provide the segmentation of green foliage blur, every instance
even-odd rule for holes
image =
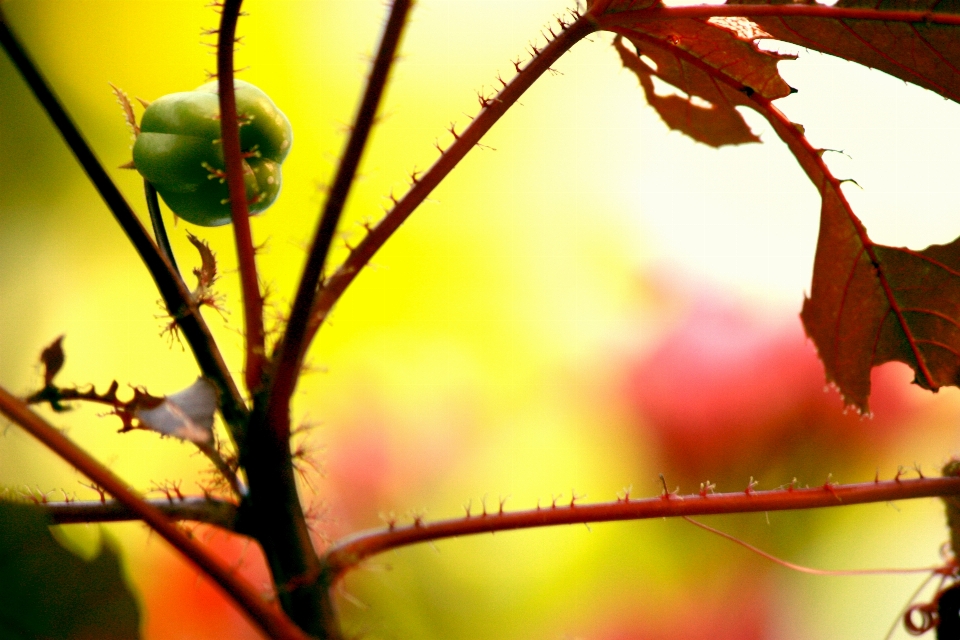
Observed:
[[[764,123],[748,120],[765,143],[713,151],[668,131],[645,104],[635,79],[621,70],[607,37],[598,35],[580,44],[509,113],[392,240],[344,297],[313,349],[295,400],[294,418],[305,427],[294,444],[312,452],[302,488],[319,544],[388,519],[457,517],[464,504],[529,508],[556,500],[610,501],[626,486],[638,497],[659,494],[659,473],[686,494],[710,480],[722,491],[740,491],[754,477],[759,487],[867,481],[915,464],[931,474],[957,449],[955,392],[933,396],[909,386],[909,372],[894,365],[877,372],[887,400],[873,421],[845,416],[836,392],[824,393],[822,375],[796,316],[810,277],[819,206],[816,192]],[[790,573],[683,522],[654,521],[507,533],[410,548],[380,556],[346,578],[340,605],[346,629],[369,638],[822,639],[881,638],[919,580],[914,577],[825,578]],[[0,55],[0,385],[25,395],[41,384],[38,355],[55,337],[66,333],[62,383],[143,385],[153,394],[175,393],[197,377],[188,351],[169,335],[152,281],[7,59]],[[264,89],[291,120],[296,139],[277,204],[252,223],[274,328],[285,313],[385,15],[381,0],[250,0],[240,24],[239,77]],[[813,54],[780,68],[800,93],[781,102],[824,147],[843,149],[854,159],[831,159],[866,190],[854,203],[878,241],[920,247],[960,235],[952,205],[960,188],[945,172],[957,161],[957,107],[903,83]],[[118,167],[129,160],[132,140],[108,83],[147,100],[202,85],[215,63],[201,29],[215,28],[217,16],[203,1],[6,0],[2,10],[120,187],[146,221],[140,177]],[[492,93],[548,20],[568,7],[561,0],[420,0],[343,224],[344,241],[354,240],[407,185],[409,173],[428,167],[452,138],[479,108],[475,92]],[[945,534],[941,504],[931,500],[810,512],[711,518],[710,523],[795,562],[829,569],[934,565]],[[138,523],[102,527],[120,542],[128,573],[142,603],[144,639],[257,637],[216,591]],[[64,415],[40,411],[143,492],[177,479],[190,494],[209,484],[207,464],[187,445],[143,431],[116,435],[119,423],[87,406]],[[0,426],[0,485],[25,495],[62,490],[72,497],[94,499],[80,476],[14,426]],[[208,240],[219,258],[227,314],[206,314],[233,371],[240,374],[242,325],[230,228],[201,229],[167,218],[174,249],[185,275],[199,261],[185,231]],[[254,544],[201,527],[197,534],[259,585],[268,579]],[[60,532],[78,547],[96,548],[100,527],[70,526]]]

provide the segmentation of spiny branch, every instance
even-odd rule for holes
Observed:
[[[234,233],[243,300],[246,344],[245,363],[245,380],[248,391],[254,393],[261,388],[266,356],[263,317],[263,302],[260,291],[250,225],[239,133],[234,84],[233,56],[236,27],[242,0],[226,0],[223,5],[217,44],[217,73],[220,113],[221,137],[232,215],[232,226]]]
[[[387,529],[363,532],[330,547],[323,557],[326,584],[332,585],[346,571],[373,555],[404,546],[459,536],[569,524],[576,524],[715,514],[726,514],[820,508],[960,494],[960,477],[939,477],[908,480],[895,480],[846,485],[829,484],[810,488],[789,487],[775,490],[757,491],[750,486],[744,491],[733,493],[711,493],[707,491],[683,496],[666,492],[655,498],[631,499],[626,492],[614,502],[594,504],[559,504],[556,500],[549,506],[519,512],[490,512],[432,523],[416,520],[413,525],[401,526],[391,525]]]
[[[312,339],[339,298],[373,256],[399,227],[453,169],[536,80],[576,43],[596,30],[597,24],[592,14],[586,14],[571,24],[544,48],[523,68],[517,63],[518,73],[495,97],[484,99],[482,110],[428,170],[414,180],[411,188],[390,211],[362,240],[338,269],[322,286],[314,304],[307,328],[307,343]]]
[[[168,519],[201,522],[214,525],[234,532],[237,519],[237,506],[229,502],[213,498],[192,496],[181,499],[153,499],[144,501],[164,514]],[[140,516],[123,503],[117,500],[91,501],[50,502],[38,504],[54,524],[98,523],[140,520]]]
[[[379,107],[412,3],[411,0],[395,0],[385,27],[363,98],[356,114],[352,131],[327,198],[308,256],[291,311],[285,334],[279,344],[269,392],[268,416],[280,411],[288,412],[289,401],[299,375],[306,349],[313,337],[307,328],[330,247]],[[289,437],[288,432],[277,437]]]
[[[232,569],[179,529],[173,521],[131,489],[117,476],[51,425],[29,410],[25,403],[0,386],[0,413],[22,427],[89,478],[99,487],[129,509],[219,585],[260,629],[270,637],[301,640],[307,637],[284,614],[265,602],[255,588],[238,577]]]

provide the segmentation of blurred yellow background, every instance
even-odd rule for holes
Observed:
[[[788,483],[857,482],[894,475],[899,464],[933,473],[957,450],[957,392],[928,395],[908,384],[912,374],[898,364],[883,368],[875,422],[844,415],[836,392],[824,393],[797,315],[810,278],[819,209],[818,194],[767,125],[749,112],[745,116],[766,144],[714,150],[666,130],[601,33],[579,44],[520,101],[397,234],[346,294],[310,354],[311,371],[300,384],[294,409],[325,478],[312,473],[306,493],[319,537],[380,525],[380,514],[456,517],[464,504],[528,508],[574,492],[594,501],[609,500],[626,485],[636,497],[658,494],[660,472],[687,493],[709,478],[723,491],[741,490],[753,476],[766,489]],[[341,607],[346,628],[368,638],[770,638],[882,638],[919,577],[828,578],[791,573],[682,522],[653,521],[498,534],[394,551],[347,576]],[[161,334],[165,324],[151,280],[110,215],[5,56],[0,56],[0,385],[25,395],[42,383],[36,356],[61,333],[68,358],[59,383],[142,385],[157,395],[181,390],[198,375],[188,351]],[[292,121],[295,138],[278,204],[252,223],[273,319],[285,313],[386,12],[382,0],[248,1],[237,62],[242,78],[263,88]],[[779,69],[799,93],[777,103],[818,145],[845,152],[828,156],[839,177],[858,181],[845,191],[876,241],[919,248],[960,236],[957,212],[960,117],[957,105],[891,78],[810,51]],[[215,63],[201,29],[215,27],[217,16],[203,1],[7,0],[2,6],[14,29],[129,200],[146,219],[139,174],[114,168],[130,160],[131,137],[107,82],[147,100],[202,84]],[[451,138],[478,110],[476,91],[492,92],[550,20],[568,7],[566,0],[422,0],[417,3],[342,229],[349,242],[404,189],[411,171],[427,169]],[[947,533],[938,500],[801,513],[712,518],[708,521],[792,561],[824,568],[868,568],[933,565]],[[145,603],[145,638],[256,637],[243,620],[140,524],[103,527],[122,542],[130,574]],[[82,406],[51,419],[141,491],[182,477],[184,491],[197,492],[207,464],[186,445],[141,431],[117,435],[118,421]],[[12,425],[0,436],[0,486],[91,498],[82,477]],[[241,322],[230,229],[191,228],[183,223],[168,228],[183,272],[199,262],[185,235],[188,229],[209,241],[219,257],[229,315],[206,314],[234,371],[241,370]],[[264,579],[254,549],[206,532],[225,554]],[[79,548],[95,548],[100,528],[68,527]]]

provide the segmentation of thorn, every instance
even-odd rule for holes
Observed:
[[[833,488],[834,483],[831,482],[832,474],[828,474],[827,479],[822,488],[832,494],[836,498],[838,502],[843,502],[840,498],[836,493]]]
[[[619,502],[621,501],[625,503],[629,503],[630,499],[630,493],[632,489],[632,484],[628,487],[624,487],[621,492],[617,494],[617,501]]]
[[[522,63],[519,57],[517,57],[516,60],[512,61],[512,63],[517,73],[521,73],[521,67]]]
[[[507,497],[501,497],[499,500],[499,508],[498,515],[503,516],[504,514],[504,508],[506,501],[510,498],[509,494]]]
[[[914,462],[914,470],[917,472],[920,479],[924,479],[925,478],[918,463]]]
[[[754,492],[754,488],[758,485],[758,481],[757,481],[751,476],[748,484],[744,492],[747,496]]]
[[[669,499],[669,494],[665,480],[664,474],[660,473],[659,476],[661,482],[662,488],[662,492],[660,497],[663,499]]]
[[[849,178],[845,178],[847,179],[842,179],[838,180],[838,184],[842,184],[846,182],[848,182],[852,183],[862,190],[864,189],[856,182],[856,180]]]
[[[563,494],[562,493],[552,497],[552,504],[551,508],[556,510],[557,506],[557,501],[561,498]]]
[[[710,493],[714,493],[716,485],[712,483],[709,480],[704,483],[701,483],[699,495],[705,498]]]
[[[133,160],[131,158],[131,160],[117,167],[119,169],[136,169],[136,165],[135,165]]]
[[[571,500],[569,506],[570,508],[574,508],[576,505],[576,500],[585,498],[587,495],[577,495],[572,488],[571,496]]]
[[[904,470],[902,465],[900,465],[894,478],[894,482],[900,483],[900,479],[904,474]]]
[[[396,515],[392,511],[385,515],[381,512],[379,515],[379,518],[386,523],[389,531],[395,530],[396,526]]]

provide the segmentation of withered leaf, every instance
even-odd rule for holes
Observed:
[[[210,443],[213,437],[212,432],[214,414],[217,408],[217,393],[212,383],[204,378],[198,378],[191,386],[179,392],[166,397],[160,404],[134,411],[134,417],[139,420],[143,427],[156,432],[200,444]]]
[[[210,289],[218,277],[216,258],[207,241],[200,239],[188,232],[188,238],[198,251],[201,258],[201,266],[192,270],[197,279],[197,287],[193,294],[195,300],[201,300],[209,297]]]
[[[123,112],[124,117],[134,136],[138,136],[140,132],[132,106],[126,93],[121,89],[111,83],[109,83]]]
[[[40,359],[44,367],[44,386],[47,387],[51,386],[54,378],[61,369],[65,362],[65,356],[62,345],[65,336],[61,335],[52,343],[45,348],[41,354]]]

